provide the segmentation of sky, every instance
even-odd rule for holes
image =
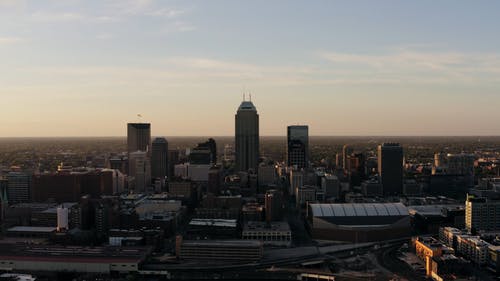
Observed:
[[[152,122],[152,134],[158,136],[229,136],[234,134],[234,115],[245,93],[250,93],[260,115],[260,135],[286,135],[286,125],[309,124],[311,135],[345,136],[382,135],[500,135],[500,1],[421,0],[417,1],[332,1],[255,0],[249,1],[69,0],[0,0],[0,137],[107,136],[122,136],[126,134],[126,122]]]

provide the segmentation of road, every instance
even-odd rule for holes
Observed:
[[[422,281],[427,281],[426,277],[416,272],[404,262],[397,258],[397,251],[401,245],[396,245],[385,249],[383,249],[377,252],[377,260],[380,265],[396,275],[405,279],[409,280]]]
[[[189,262],[191,263],[167,264],[161,263],[144,265],[144,268],[148,270],[198,270],[202,271],[206,270],[210,271],[219,270],[225,271],[254,269],[255,270],[268,268],[274,266],[285,266],[296,265],[309,262],[317,261],[321,259],[328,259],[336,255],[355,253],[362,251],[373,251],[377,243],[365,243],[361,244],[351,244],[320,247],[314,246],[270,250],[266,251],[264,258],[259,263],[239,264],[230,265],[222,264],[208,264]],[[384,243],[380,249],[384,249],[395,245],[399,246],[403,243],[400,241],[390,241]]]

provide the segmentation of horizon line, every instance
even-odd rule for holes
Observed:
[[[500,133],[499,135],[309,135],[309,138],[314,137],[366,137],[364,138],[373,137],[401,137],[405,138],[410,137],[500,137]],[[115,135],[113,136],[0,136],[0,139],[5,139],[38,138],[127,138],[127,135]],[[156,137],[175,138],[223,138],[236,137],[233,135],[211,135],[213,136],[205,135],[173,135],[169,136],[163,135],[151,135],[152,139]],[[259,138],[274,137],[287,137],[287,135],[263,135]]]

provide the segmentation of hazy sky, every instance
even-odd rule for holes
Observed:
[[[117,136],[126,134],[126,122],[137,121],[136,114],[141,113],[152,126],[153,135],[176,136],[188,135],[213,136],[234,134],[234,115],[245,91],[250,91],[260,114],[261,135],[284,135],[289,124],[309,124],[311,135],[500,135],[500,1],[277,1],[186,1],[120,0],[98,1],[80,0],[42,1],[0,0],[0,136]]]

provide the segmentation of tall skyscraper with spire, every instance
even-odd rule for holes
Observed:
[[[244,99],[237,111],[235,118],[235,149],[236,171],[247,171],[250,169],[257,171],[259,159],[259,116],[256,108],[251,100],[247,101]]]

